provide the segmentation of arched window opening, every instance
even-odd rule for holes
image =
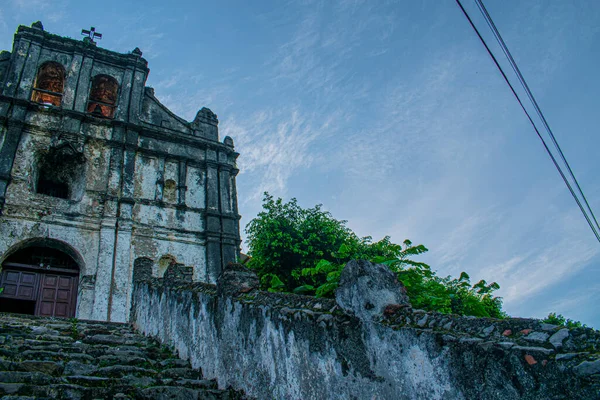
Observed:
[[[118,82],[112,77],[105,75],[97,75],[93,80],[88,103],[87,112],[99,117],[109,118],[113,118],[118,95]]]
[[[74,259],[69,255],[58,249],[40,246],[32,246],[16,252],[8,257],[3,263],[23,264],[40,267],[46,269],[53,268],[66,269],[78,271],[79,267]]]
[[[82,154],[76,152],[68,146],[61,148],[53,148],[40,160],[38,178],[36,191],[37,193],[59,198],[68,199],[73,197],[74,184],[81,179],[84,159]]]
[[[34,101],[45,105],[60,106],[62,99],[64,89],[65,71],[64,67],[60,64],[56,62],[47,62],[39,68],[33,90],[32,101]]]

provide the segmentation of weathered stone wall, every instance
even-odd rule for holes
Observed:
[[[231,290],[232,282],[220,280],[218,286],[202,284],[168,284],[156,279],[137,283],[134,292],[132,321],[140,331],[174,347],[181,357],[190,360],[194,368],[201,368],[207,378],[218,378],[223,387],[231,386],[257,398],[324,399],[600,399],[599,382],[600,375],[600,333],[591,329],[569,329],[548,325],[532,319],[494,319],[461,317],[419,311],[402,302],[404,293],[395,293],[390,285],[373,285],[369,279],[363,287],[377,287],[362,298],[352,285],[360,287],[358,276],[337,301],[254,290],[255,284],[236,283],[241,290]],[[386,305],[386,299],[399,303]]]
[[[77,318],[125,322],[129,318],[133,270],[136,260],[149,259],[154,263],[152,275],[163,277],[159,264],[164,257],[193,269],[192,279],[214,283],[224,264],[234,260],[239,252],[240,241],[235,183],[237,154],[229,137],[219,143],[217,116],[206,108],[200,110],[194,121],[188,122],[172,113],[155,98],[152,89],[144,87],[149,70],[139,48],[128,54],[117,53],[80,41],[61,37],[45,32],[41,23],[35,23],[30,27],[20,26],[16,32],[12,54],[4,51],[0,56],[0,263],[14,250],[33,240],[55,239],[79,255],[80,279]],[[51,170],[53,166],[43,163],[49,153],[63,149],[81,161],[70,176],[68,199],[39,193],[37,186],[41,168]],[[64,67],[64,89],[58,105],[36,103],[31,98],[39,67],[50,60]],[[113,118],[101,118],[87,111],[91,81],[97,75],[109,75],[118,83],[119,89]]]

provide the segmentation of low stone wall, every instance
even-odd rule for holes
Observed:
[[[171,346],[209,379],[218,379],[219,385],[238,389],[255,398],[319,399],[600,399],[600,332],[586,328],[566,329],[531,319],[495,319],[463,317],[412,310],[400,284],[374,265],[356,263],[355,267],[344,270],[336,301],[295,295],[270,293],[256,290],[256,281],[226,270],[216,286],[198,283],[169,283],[156,279],[136,283],[132,311],[132,320],[137,329]]]

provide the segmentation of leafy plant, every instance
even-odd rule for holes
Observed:
[[[78,319],[76,318],[70,318],[69,321],[71,324],[71,336],[74,340],[78,340],[80,337],[80,335],[78,329]]]
[[[563,315],[554,313],[550,313],[542,322],[555,325],[564,326],[568,328],[586,327],[587,326],[579,321],[575,321],[564,317]]]
[[[335,262],[334,254],[344,242],[355,239],[354,233],[345,226],[345,221],[339,221],[333,218],[330,213],[322,210],[320,205],[307,209],[300,208],[295,198],[286,203],[265,193],[263,201],[263,210],[246,227],[247,238],[251,259],[248,263],[249,267],[257,271],[263,288],[278,291],[283,289],[290,291],[299,285],[312,283],[311,279],[304,279],[300,273],[303,268],[314,267],[322,259]]]
[[[294,199],[286,203],[265,193],[262,212],[247,225],[249,252],[251,259],[247,265],[258,273],[263,288],[273,292],[291,292],[319,297],[332,297],[339,283],[341,272],[348,261],[355,259],[363,259],[386,265],[398,275],[398,279],[405,285],[413,307],[437,312],[500,318],[506,316],[502,309],[502,300],[492,294],[499,289],[498,283],[487,283],[484,279],[472,285],[469,276],[465,271],[457,278],[437,276],[428,264],[412,259],[428,251],[424,244],[414,245],[409,239],[400,244],[393,243],[389,235],[374,243],[371,236],[360,238],[345,225],[346,221],[337,220],[328,212],[322,210],[320,205],[303,210]]]

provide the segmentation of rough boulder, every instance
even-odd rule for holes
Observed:
[[[217,294],[222,295],[227,294],[236,296],[243,293],[247,293],[255,289],[258,289],[260,285],[259,279],[255,272],[252,271],[241,264],[235,263],[231,263],[225,267],[225,268],[218,278],[217,281]]]
[[[404,285],[398,281],[396,275],[385,265],[372,263],[364,260],[351,260],[344,268],[341,274],[339,286],[336,292],[336,301],[342,309],[365,321],[369,321],[390,311],[411,306]]]

